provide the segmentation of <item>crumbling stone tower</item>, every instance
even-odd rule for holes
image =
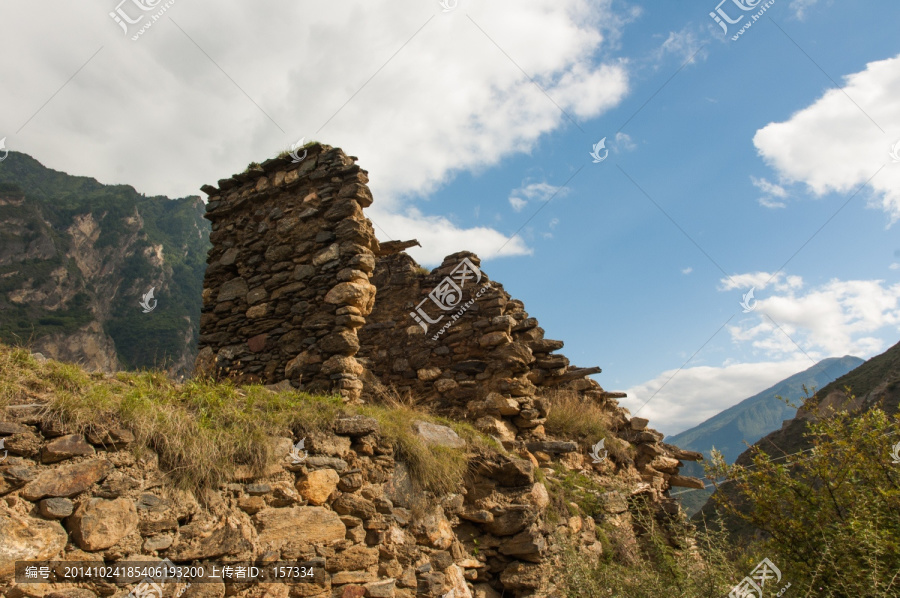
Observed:
[[[260,166],[201,189],[209,195],[206,217],[212,222],[211,243],[204,285],[197,374],[227,376],[241,382],[274,383],[284,381],[313,392],[337,392],[352,401],[360,396],[362,369],[354,357],[359,347],[357,331],[374,305],[375,287],[368,282],[375,268],[374,252],[379,247],[370,222],[362,212],[372,201],[366,172],[340,150],[317,144],[307,148],[307,156],[298,164],[287,158],[267,160]]]
[[[576,467],[592,467],[574,441],[550,438],[545,428],[554,392],[572,393],[579,400],[599,405],[609,412],[611,431],[625,443],[618,461],[642,481],[641,490],[671,511],[674,501],[663,494],[672,486],[703,488],[702,481],[678,475],[682,460],[699,460],[701,455],[662,443],[663,434],[648,428],[646,419],[631,416],[616,403],[625,393],[606,392],[590,375],[601,372],[599,367],[576,368],[559,352],[564,342],[544,338],[544,331],[518,300],[480,269],[479,257],[467,251],[450,255],[432,272],[422,269],[404,250],[417,241],[378,243],[362,210],[373,202],[365,172],[340,150],[316,143],[299,164],[286,159],[267,160],[259,167],[202,188],[210,196],[206,217],[212,221],[212,243],[204,285],[199,356],[195,370],[202,375],[226,376],[242,382],[289,385],[312,392],[336,392],[350,401],[360,400],[367,385],[380,383],[431,402],[443,414],[467,420],[511,449],[546,462],[563,455]]]

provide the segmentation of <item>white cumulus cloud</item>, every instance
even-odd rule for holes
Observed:
[[[874,193],[872,203],[886,213],[891,224],[900,219],[900,164],[892,163],[888,152],[900,137],[900,56],[868,63],[865,70],[846,76],[842,90],[831,89],[809,106],[792,115],[787,121],[768,124],[756,133],[753,141],[759,153],[784,181],[805,183],[813,194],[822,195],[832,192],[849,193],[868,181]]]
[[[879,280],[832,280],[817,286],[807,287],[800,277],[777,276],[770,293],[757,294],[758,305],[749,317],[728,329],[733,342],[745,344],[771,358],[797,358],[804,354],[816,360],[830,356],[852,354],[864,357],[872,355],[886,348],[882,336],[894,338],[900,330],[900,283],[891,285]],[[742,280],[759,279],[760,273],[732,277]],[[720,291],[732,285],[731,281],[724,278]],[[767,288],[760,284],[758,291]]]
[[[328,3],[223,0],[214,6],[177,2],[135,43],[107,16],[114,3],[107,6],[53,5],[53,19],[46,19],[46,8],[27,0],[8,0],[3,4],[4,43],[17,51],[0,60],[0,79],[11,89],[0,112],[0,132],[8,136],[7,147],[32,154],[52,168],[93,177],[105,183],[126,183],[149,195],[184,196],[278,153],[303,136],[342,148],[368,170],[379,222],[389,213],[439,254],[463,249],[473,236],[486,246],[504,237],[488,224],[464,229],[425,214],[420,200],[463,172],[482,172],[511,155],[531,152],[543,135],[597,116],[620,103],[629,90],[628,64],[613,55],[622,24],[634,19],[636,13],[618,14],[611,1],[557,0],[471,2],[461,0],[457,9],[443,14],[438,2],[399,0],[388,5],[362,0]]]

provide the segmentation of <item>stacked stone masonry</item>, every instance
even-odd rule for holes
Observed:
[[[219,181],[218,187],[202,187],[210,195],[206,217],[212,222],[211,249],[205,278],[197,371],[201,374],[227,376],[243,382],[271,383],[282,379],[313,392],[337,392],[350,399],[358,398],[362,389],[360,365],[353,358],[358,349],[357,331],[374,304],[375,289],[369,282],[375,266],[374,250],[379,246],[370,223],[361,210],[372,203],[365,172],[340,150],[314,144],[299,164],[287,159],[272,159],[245,173]]]
[[[230,483],[195,494],[171,486],[153,451],[133,451],[135,436],[123,427],[84,435],[46,421],[44,405],[32,404],[0,408],[0,436],[8,453],[0,465],[0,597],[5,598],[133,598],[138,587],[138,579],[123,586],[103,581],[76,583],[15,583],[15,561],[58,561],[100,565],[121,562],[152,564],[166,559],[182,567],[202,566],[209,572],[214,565],[300,561],[312,565],[315,575],[301,583],[252,583],[221,579],[198,584],[164,583],[163,598],[205,598],[231,596],[254,598],[403,598],[422,597],[488,598],[547,595],[548,574],[541,564],[550,551],[549,536],[553,528],[542,514],[550,499],[530,460],[486,453],[458,492],[441,496],[423,495],[373,419],[359,415],[336,418],[329,429],[310,433],[305,439],[308,452],[299,463],[289,456],[295,437],[269,437],[273,454],[284,456],[259,475],[239,464]],[[592,519],[577,517],[565,522],[579,530],[576,536],[587,550],[600,550]],[[430,423],[422,436],[429,442],[461,441],[450,428]],[[608,517],[626,520],[625,508],[610,502]]]
[[[303,161],[270,160],[258,168],[202,189],[211,196],[207,216],[213,223],[196,372],[246,382],[286,385],[314,392],[339,392],[348,401],[373,401],[384,389],[428,403],[438,414],[469,421],[533,467],[561,463],[565,468],[628,486],[627,493],[609,492],[605,499],[613,517],[627,517],[626,497],[646,496],[659,514],[675,515],[679,507],[666,493],[672,486],[703,487],[701,480],[678,475],[683,460],[699,460],[701,455],[665,444],[661,434],[617,405],[622,393],[607,392],[590,376],[601,372],[599,367],[575,367],[559,352],[564,342],[545,338],[538,321],[481,268],[479,257],[467,251],[450,255],[430,273],[403,251],[418,241],[392,241],[379,244],[362,210],[373,202],[365,172],[340,150],[314,144]],[[492,588],[519,596],[538,595],[537,586],[520,581],[544,560],[549,531],[531,498],[516,496],[497,501],[491,491],[481,492],[475,484],[448,513],[453,537],[487,540],[490,558],[483,577],[464,571],[465,580],[487,580]],[[568,393],[608,411],[614,436],[627,449],[597,463],[580,444],[548,433],[546,423],[556,393]],[[586,521],[571,524],[579,531],[594,524]],[[516,525],[492,523],[497,516]],[[506,515],[507,506],[519,516]]]
[[[547,440],[545,424],[554,391],[576,392],[581,399],[607,406],[614,415],[615,431],[637,450],[633,461],[654,500],[664,501],[669,486],[703,487],[699,480],[678,475],[679,459],[697,460],[699,455],[662,444],[663,435],[646,427],[646,420],[631,418],[615,401],[624,394],[605,391],[590,375],[600,373],[600,367],[575,367],[559,352],[564,342],[544,338],[544,331],[518,301],[480,269],[480,258],[466,251],[447,256],[439,267],[429,273],[403,251],[418,241],[378,243],[363,209],[373,202],[366,173],[339,149],[314,143],[301,163],[279,158],[203,189],[210,196],[207,211],[213,229],[203,296],[198,373],[230,377],[241,382],[286,383],[311,392],[332,391],[354,401],[375,393],[376,383],[432,403],[440,413],[473,422],[476,427],[518,450],[534,449]]]

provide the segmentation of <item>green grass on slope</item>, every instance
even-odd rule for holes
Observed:
[[[286,456],[274,453],[272,437],[292,435],[296,438],[327,429],[338,417],[362,414],[378,419],[381,437],[393,447],[399,459],[408,466],[414,482],[422,489],[443,493],[459,490],[468,466],[469,450],[428,445],[412,430],[414,420],[445,422],[409,407],[384,405],[346,406],[337,396],[315,396],[295,391],[273,392],[261,386],[236,386],[228,382],[193,380],[179,385],[158,372],[119,373],[113,376],[90,374],[76,366],[53,361],[37,362],[27,350],[0,345],[0,409],[11,404],[46,403],[45,420],[58,422],[75,432],[102,431],[119,426],[131,430],[136,438],[134,450],[151,449],[159,455],[160,466],[177,486],[191,491],[215,487],[230,480],[238,466],[246,466],[259,475]],[[496,443],[462,422],[451,423],[472,451],[496,451]]]

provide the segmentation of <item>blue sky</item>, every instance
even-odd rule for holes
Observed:
[[[259,3],[250,6],[230,0],[210,7],[176,2],[134,42],[106,15],[118,2],[97,3],[90,9],[60,3],[49,8],[15,0],[0,7],[0,35],[19,51],[0,58],[0,81],[15,92],[0,115],[0,131],[9,149],[29,152],[49,167],[172,197],[198,194],[198,188],[278,152],[303,136],[341,147],[369,171],[375,202],[369,212],[381,240],[418,238],[424,247],[410,252],[425,265],[434,266],[445,255],[468,248],[483,257],[483,269],[521,301],[575,365],[603,367],[596,380],[608,390],[628,390],[622,404],[668,434],[679,432],[825,357],[853,354],[866,358],[883,351],[900,338],[900,235],[900,166],[888,153],[900,139],[900,44],[895,40],[900,4],[883,0],[857,5],[826,0],[777,0],[735,42],[729,36],[753,14],[729,0],[720,6],[731,18],[744,17],[725,37],[710,16],[716,1],[683,3],[564,0],[522,2],[462,0],[445,13],[438,1]],[[594,164],[588,152],[604,136],[609,157]],[[753,287],[757,309],[745,314],[738,302]],[[134,18],[149,16],[128,3],[119,6]]]

